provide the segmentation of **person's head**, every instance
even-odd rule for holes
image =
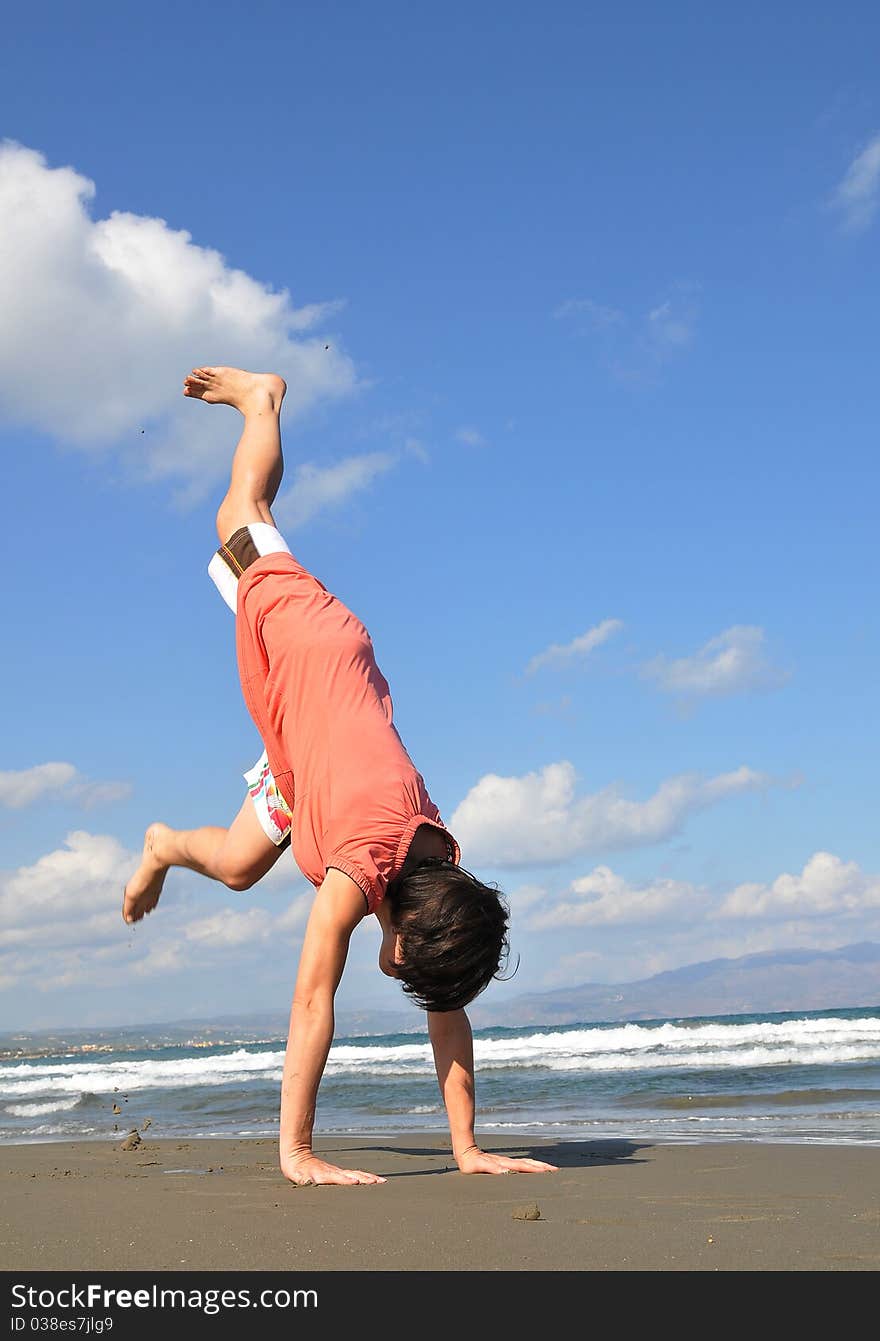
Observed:
[[[480,882],[472,874],[448,860],[432,857],[423,860],[391,881],[385,892],[396,942],[392,961],[382,969],[401,980],[404,992],[426,1010],[441,1012],[463,1008],[488,986],[507,956],[508,909],[498,889]]]

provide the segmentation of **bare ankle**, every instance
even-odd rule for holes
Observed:
[[[165,860],[165,839],[167,831],[167,826],[157,822],[148,827],[145,836],[144,850],[156,865],[167,869],[169,862]]]
[[[281,397],[276,396],[271,390],[261,384],[248,391],[238,406],[245,419],[264,417],[268,415],[279,416],[281,407]]]

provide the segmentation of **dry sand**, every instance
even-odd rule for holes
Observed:
[[[294,1188],[277,1171],[274,1141],[148,1139],[134,1150],[122,1151],[119,1143],[75,1143],[0,1147],[0,1269],[59,1270],[291,1270],[364,1269],[381,1270],[876,1269],[880,1264],[880,1148],[757,1144],[649,1145],[616,1142],[508,1144],[486,1141],[489,1148],[547,1159],[563,1166],[555,1175],[461,1176],[438,1134],[400,1138],[318,1139],[317,1148],[326,1158],[384,1174],[386,1185],[348,1188]],[[523,1215],[537,1204],[540,1220]]]

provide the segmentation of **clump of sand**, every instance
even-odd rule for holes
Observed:
[[[512,1211],[512,1218],[517,1220],[530,1221],[536,1221],[541,1219],[541,1211],[536,1203],[531,1204],[517,1207]]]

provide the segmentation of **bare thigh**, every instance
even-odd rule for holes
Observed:
[[[250,796],[246,796],[241,808],[228,830],[219,855],[224,870],[231,875],[249,879],[254,883],[265,875],[275,864],[283,852],[287,850],[287,844],[278,846],[268,837],[260,823]]]

